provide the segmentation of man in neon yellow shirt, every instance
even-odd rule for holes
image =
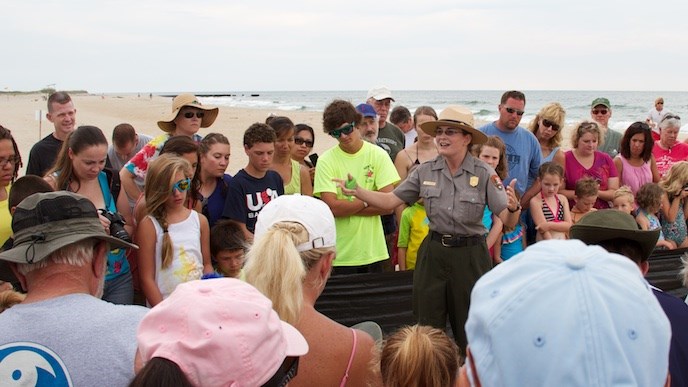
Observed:
[[[374,191],[391,192],[395,183],[399,181],[399,176],[387,153],[376,145],[363,141],[360,132],[354,128],[362,121],[362,116],[351,103],[341,100],[335,100],[324,109],[323,122],[324,131],[338,140],[339,144],[323,153],[318,160],[314,184],[314,195],[321,198],[331,209],[335,217],[337,236],[337,257],[334,263],[334,274],[350,274],[382,272],[382,262],[389,258],[380,218],[380,214],[388,214],[392,212],[378,208],[358,199],[343,195],[332,178],[346,178],[350,173],[358,185]]]

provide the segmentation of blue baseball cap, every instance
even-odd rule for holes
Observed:
[[[371,117],[376,118],[377,114],[375,110],[372,105],[366,103],[362,103],[356,106],[356,111],[363,115],[363,117]]]

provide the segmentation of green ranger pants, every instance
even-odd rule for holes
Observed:
[[[492,268],[492,264],[487,247],[485,242],[463,247],[445,247],[441,242],[431,239],[429,234],[420,246],[414,275],[412,299],[413,303],[413,313],[419,324],[432,326],[444,330],[446,326],[446,320],[448,315],[454,338],[464,355],[467,343],[464,326],[467,319],[471,292],[474,285],[481,276]]]

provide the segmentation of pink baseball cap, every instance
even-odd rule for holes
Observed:
[[[292,326],[280,320],[276,312],[272,309],[272,302],[251,285],[233,278],[205,279],[180,284],[169,297],[156,306],[142,319],[137,332],[138,349],[144,363],[155,357],[165,358],[177,364],[195,386],[259,386],[268,381],[279,369],[286,357],[302,356],[308,352],[308,344],[302,335]]]

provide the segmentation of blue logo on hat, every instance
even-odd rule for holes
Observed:
[[[5,385],[50,386],[73,386],[72,382],[66,367],[59,356],[46,347],[34,343],[24,342],[19,342],[0,346],[0,380]]]

